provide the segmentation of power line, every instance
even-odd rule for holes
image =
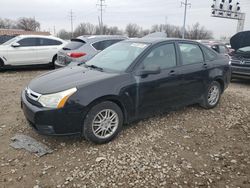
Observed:
[[[96,5],[99,7],[100,13],[100,18],[98,17],[100,29],[100,34],[103,34],[103,15],[104,7],[106,7],[105,0],[99,0],[99,3]]]
[[[191,3],[188,2],[188,0],[185,0],[185,2],[181,2],[181,5],[184,5],[185,9],[184,7],[184,18],[182,32],[182,38],[184,39],[185,38],[185,34],[186,20],[187,6],[191,7]]]

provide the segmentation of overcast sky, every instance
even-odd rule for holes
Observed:
[[[95,0],[37,0],[6,0],[1,2],[0,10],[2,18],[16,19],[20,17],[35,17],[41,24],[41,30],[49,30],[53,33],[54,25],[57,31],[63,28],[70,31],[70,20],[69,13],[72,8],[74,15],[74,26],[76,26],[82,22],[89,22],[94,24],[98,24],[98,16],[100,13],[96,5],[99,1]],[[182,0],[122,0],[106,0],[106,6],[103,18],[103,23],[112,26],[118,26],[121,28],[125,28],[126,24],[131,23],[137,23],[145,28],[149,28],[154,24],[166,23],[182,26],[183,20],[184,8],[180,6]],[[236,33],[237,21],[211,17],[211,5],[214,0],[188,0],[193,5],[187,11],[187,25],[191,25],[197,22],[204,26],[208,29],[213,31],[215,38],[219,38],[222,36],[229,36]],[[242,12],[247,12],[245,26],[245,30],[250,30],[250,0],[240,0]]]

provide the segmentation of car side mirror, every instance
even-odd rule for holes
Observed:
[[[159,66],[149,66],[147,67],[143,68],[145,69],[141,69],[136,72],[136,76],[146,76],[152,74],[158,74],[162,71],[161,70]]]
[[[17,43],[13,43],[11,46],[15,48],[18,47],[20,47],[20,44],[16,42]]]

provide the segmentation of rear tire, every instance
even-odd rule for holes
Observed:
[[[4,67],[4,63],[2,59],[0,57],[0,69],[3,69]]]
[[[218,81],[213,81],[209,86],[207,89],[207,90],[204,96],[203,103],[202,102],[201,106],[207,109],[211,109],[217,106],[219,102],[221,95],[222,91],[221,86]]]
[[[55,69],[55,61],[57,60],[57,56],[56,54],[53,58],[51,64],[50,62],[50,67],[53,69]]]
[[[86,116],[84,121],[83,130],[83,136],[88,140],[97,144],[103,144],[108,142],[115,138],[121,130],[123,123],[123,115],[122,111],[118,105],[114,103],[109,101],[105,101],[93,106]]]

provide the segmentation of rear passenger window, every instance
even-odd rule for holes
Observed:
[[[97,42],[91,45],[97,50],[100,50],[101,51],[110,46],[122,40],[107,40],[103,41]]]
[[[147,67],[155,66],[159,67],[158,66],[162,69],[164,69],[174,67],[176,66],[176,56],[174,44],[166,44],[162,45],[153,49],[142,62],[142,67],[143,65],[144,69],[147,69]]]
[[[39,42],[40,40],[40,46],[49,46],[60,45],[63,43],[60,41],[54,40],[52,39],[40,38]]]
[[[201,46],[202,49],[204,53],[205,59],[207,61],[211,61],[215,60],[217,56],[214,51],[203,46]]]
[[[183,43],[179,43],[180,50],[183,64],[184,65],[199,63],[200,63],[204,61],[203,56],[203,54],[199,46],[195,44]]]
[[[36,46],[39,44],[37,43],[38,39],[36,38],[24,38],[26,39],[22,39],[19,41],[18,42],[22,48],[23,47]]]

